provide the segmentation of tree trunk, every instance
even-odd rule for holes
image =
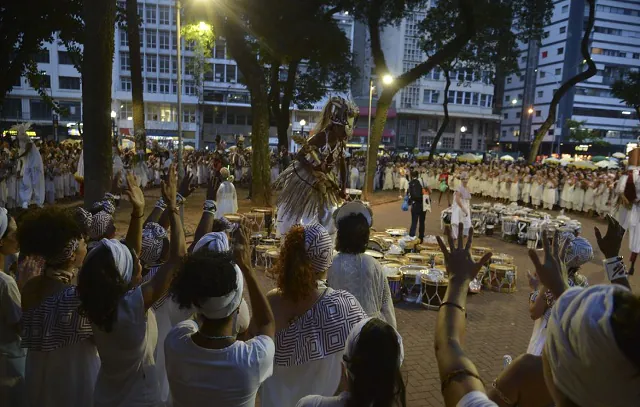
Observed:
[[[365,201],[370,201],[373,190],[373,185],[377,163],[377,154],[386,122],[388,111],[391,105],[394,96],[397,91],[385,88],[381,94],[376,105],[376,113],[370,133],[371,138],[367,152],[368,157],[367,161],[367,167],[365,171],[365,187],[363,192]]]
[[[289,64],[287,74],[287,80],[284,86],[282,96],[279,116],[277,117],[278,139],[279,147],[284,146],[288,148],[289,141],[288,132],[291,121],[290,113],[290,109],[293,98],[293,94],[295,89],[295,82],[298,71],[299,61],[291,61]]]
[[[138,132],[144,132],[140,141],[141,146],[135,146],[145,152],[146,146],[146,140],[144,114],[144,110],[143,89],[144,85],[142,77],[142,69],[140,45],[140,40],[139,21],[137,11],[137,0],[126,0],[126,14],[131,73],[133,119],[134,133],[136,136],[136,142],[138,142]]]
[[[444,113],[443,121],[442,122],[432,143],[430,150],[430,154],[428,160],[430,162],[432,161],[436,151],[437,145],[441,137],[448,125],[450,120],[449,116],[448,105],[448,93],[451,83],[450,74],[448,69],[443,69],[444,72],[446,83],[444,90],[444,99],[442,104]]]
[[[591,58],[589,51],[589,43],[595,20],[595,0],[586,0],[589,4],[589,15],[587,23],[581,43],[581,53],[588,66],[588,69],[579,73],[568,80],[555,92],[549,107],[549,112],[545,121],[538,130],[534,139],[528,161],[530,163],[534,163],[536,159],[541,143],[556,119],[557,106],[564,95],[573,87],[577,84],[590,78],[598,72],[595,64]],[[561,122],[559,126],[565,126]]]
[[[110,116],[111,102],[112,71],[114,47],[114,34],[116,6],[114,1],[85,1],[84,6],[85,37],[84,46],[84,54],[82,66],[82,82],[84,133],[89,136],[84,138],[85,184],[85,206],[89,206],[103,197],[110,187],[112,174],[112,153],[111,120]]]
[[[252,173],[252,203],[257,206],[267,207],[271,207],[271,193],[269,147],[268,142],[270,125],[269,120],[269,108],[267,92],[264,90],[251,90],[251,108],[253,120],[252,125],[252,165],[251,169]]]

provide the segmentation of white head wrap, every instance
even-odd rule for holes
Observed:
[[[347,339],[345,346],[345,355],[347,359],[351,359],[353,357],[361,332],[365,325],[366,325],[374,318],[367,318],[360,321],[360,322],[353,326]],[[402,338],[398,332],[394,330],[396,334],[399,346],[399,350],[398,367],[402,365],[404,357],[404,353],[403,344]]]
[[[574,403],[582,407],[618,407],[640,405],[640,376],[637,369],[620,350],[614,336],[610,321],[614,306],[614,293],[628,290],[618,285],[596,285],[585,289],[573,288],[566,291],[556,302],[552,309],[550,320],[547,329],[547,337],[545,347],[555,386]]]
[[[9,222],[9,220],[8,213],[6,208],[1,208],[0,206],[0,238],[2,238],[7,230]]]
[[[219,297],[211,297],[204,301],[199,308],[200,313],[204,315],[206,318],[214,320],[223,319],[229,316],[238,309],[242,301],[244,280],[241,271],[237,265],[234,266],[236,274],[236,288],[226,295]]]
[[[198,241],[194,247],[193,251],[194,253],[198,251],[203,248],[208,251],[219,253],[224,252],[228,252],[230,248],[229,242],[226,233],[222,232],[213,232],[206,234]]]
[[[111,253],[117,268],[126,285],[131,282],[133,273],[133,259],[129,248],[116,239],[102,239],[100,243],[106,247]]]

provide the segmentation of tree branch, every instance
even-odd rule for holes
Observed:
[[[373,0],[374,3],[371,7],[371,11],[368,18],[368,24],[370,36],[371,49],[374,65],[378,74],[385,74],[389,72],[384,53],[382,49],[380,34],[381,34],[380,21],[380,10],[382,6],[380,0]]]
[[[269,74],[269,84],[270,88],[268,97],[271,110],[274,117],[278,117],[280,113],[280,86],[279,75],[280,63],[274,59],[271,63]]]
[[[432,161],[436,151],[438,143],[441,137],[448,125],[450,120],[449,116],[448,105],[448,94],[451,83],[450,73],[448,68],[443,69],[445,77],[446,82],[444,90],[444,99],[442,104],[443,108],[444,114],[443,120],[439,128],[430,148],[430,154],[427,161]]]

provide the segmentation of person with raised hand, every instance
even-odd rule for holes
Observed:
[[[126,245],[117,240],[102,239],[86,258],[78,277],[78,292],[81,303],[81,310],[90,320],[93,330],[95,343],[102,363],[96,383],[94,395],[94,406],[156,406],[159,400],[159,394],[154,355],[157,338],[157,329],[154,314],[146,312],[168,289],[174,274],[186,253],[185,239],[176,202],[177,184],[176,166],[172,164],[166,181],[161,186],[163,197],[171,214],[170,219],[171,238],[168,261],[163,264],[152,278],[141,284],[141,266],[137,255],[140,251],[142,239],[142,227],[144,212],[144,196],[131,174],[127,178],[128,184],[126,192],[133,206]]]

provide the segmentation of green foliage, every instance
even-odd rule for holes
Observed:
[[[602,132],[596,130],[585,128],[586,121],[578,121],[570,119],[566,119],[565,125],[570,131],[569,140],[574,142],[583,144],[588,143],[600,145],[608,145],[609,143],[605,141]]]
[[[627,106],[635,109],[639,116],[638,117],[640,120],[640,71],[630,71],[621,79],[617,80],[611,87],[612,94],[617,98],[622,100]]]
[[[212,72],[212,64],[206,62],[207,59],[212,57],[212,51],[214,44],[215,37],[213,28],[210,25],[197,23],[184,26],[181,31],[184,40],[193,47],[194,56],[186,60],[186,71],[192,74],[196,92],[199,99],[203,93],[202,88],[205,74]]]

